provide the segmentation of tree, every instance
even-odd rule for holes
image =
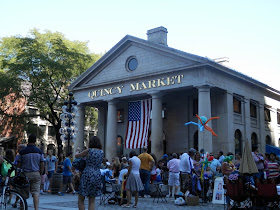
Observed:
[[[99,59],[100,55],[90,53],[86,42],[75,41],[71,41],[65,38],[63,34],[57,32],[45,31],[45,33],[41,33],[37,30],[33,28],[26,37],[16,36],[2,38],[0,42],[0,69],[8,76],[18,82],[15,87],[12,87],[13,92],[26,98],[29,104],[38,108],[40,117],[50,122],[55,130],[59,153],[62,150],[59,129],[61,126],[61,121],[59,117],[61,107],[67,98],[68,93],[67,86],[91,65]],[[27,117],[26,114],[21,117]]]

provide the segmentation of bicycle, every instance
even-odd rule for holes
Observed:
[[[10,163],[12,167],[9,169],[8,174],[3,182],[1,179],[1,183],[0,200],[0,209],[5,210],[14,209],[14,207],[8,203],[10,196],[10,195],[14,195],[12,200],[11,200],[10,204],[18,202],[15,200],[18,200],[20,204],[20,209],[23,210],[27,210],[28,208],[27,202],[23,195],[15,189],[11,189],[10,186],[11,185],[17,188],[24,188],[28,186],[29,184],[27,179],[24,173],[21,169],[17,169],[13,163],[9,160],[7,158],[3,157],[3,159]],[[13,171],[18,172],[16,176],[12,177],[11,178],[11,174]]]

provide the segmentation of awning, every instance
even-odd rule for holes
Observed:
[[[266,153],[275,153],[278,157],[280,154],[280,148],[270,145],[267,145],[266,143]]]
[[[15,137],[13,136],[9,136],[11,137],[0,137],[0,143],[4,143],[9,142],[15,139]]]

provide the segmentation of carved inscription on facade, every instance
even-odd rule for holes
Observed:
[[[137,91],[139,91],[149,89],[160,87],[173,85],[177,84],[181,84],[183,79],[184,75],[176,75],[178,76],[167,77],[161,78],[143,82],[135,83],[131,83],[129,89],[130,87],[130,92]],[[104,96],[109,95],[122,94],[123,90],[126,87],[123,85],[120,86],[112,87],[95,90],[88,93],[88,97],[92,99],[96,99],[95,98]]]

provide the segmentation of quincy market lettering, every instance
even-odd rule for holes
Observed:
[[[155,88],[159,87],[168,86],[176,84],[181,84],[182,82],[182,77],[183,79],[184,75],[178,75],[176,76],[168,77],[152,80],[144,82],[134,83],[130,84],[130,92],[143,90]],[[123,90],[126,87],[122,85],[118,86],[100,89],[92,91],[89,92],[88,95],[89,98],[94,99],[98,97],[102,97],[108,95],[122,94]]]

